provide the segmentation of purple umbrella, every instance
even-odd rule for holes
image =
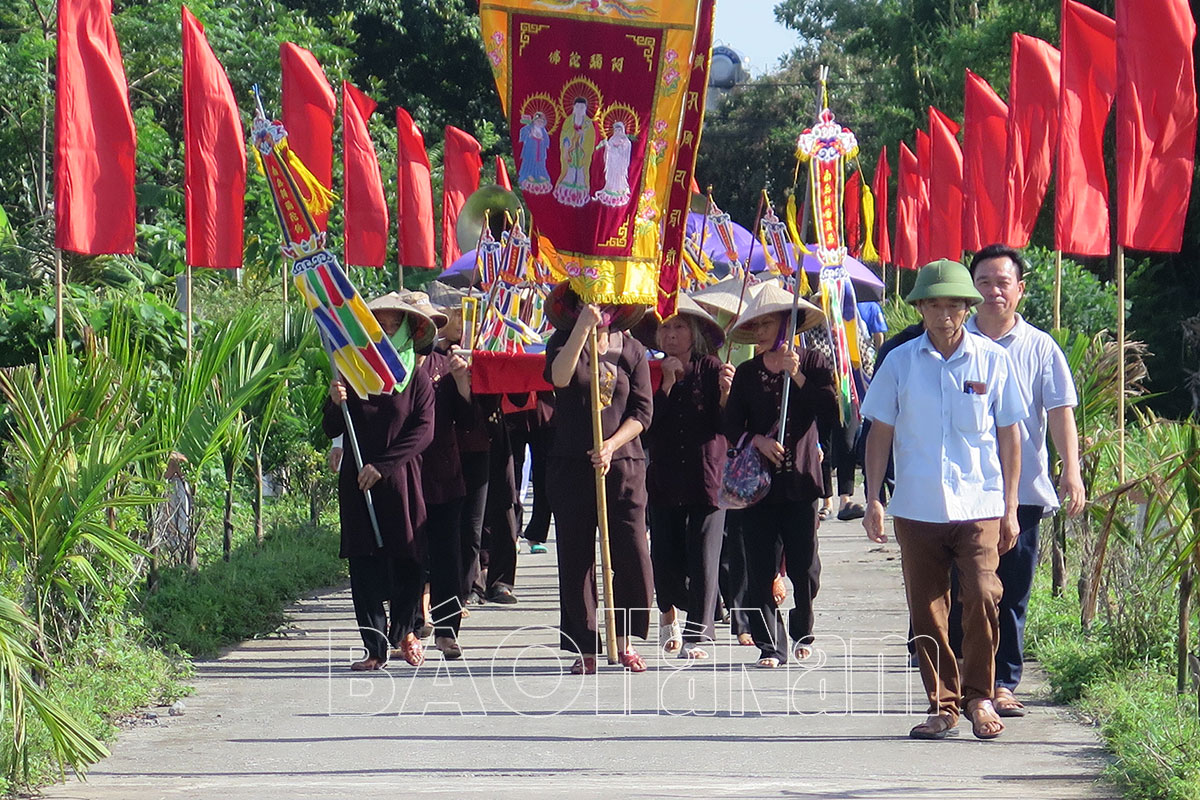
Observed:
[[[716,263],[728,263],[729,260],[715,226],[708,220],[707,227],[707,233],[703,235],[703,251]],[[750,231],[734,221],[732,225],[734,233],[734,241],[740,256],[743,260],[747,257],[753,237]],[[705,223],[705,214],[689,212],[686,225],[686,234],[689,238],[695,233],[699,238]]]
[[[476,250],[472,249],[458,258],[438,276],[438,279],[451,285],[465,287],[471,285],[476,276],[475,272]]]
[[[850,277],[855,291],[856,299],[860,301],[881,301],[884,285],[882,280],[864,264],[851,256],[846,256],[843,261],[843,265]],[[821,266],[819,261],[815,256],[805,254],[803,268],[814,284],[819,277]],[[755,273],[766,269],[766,259],[759,241],[750,257],[750,270]],[[796,260],[796,253],[793,245],[789,244],[787,246],[793,266]],[[809,245],[810,249],[816,250],[816,245]]]

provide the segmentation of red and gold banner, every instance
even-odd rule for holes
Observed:
[[[701,102],[688,88],[699,0],[484,0],[480,6],[484,43],[510,127],[518,171],[517,183],[540,234],[553,242],[560,267],[580,295],[593,303],[657,303],[661,219],[678,157],[680,120],[686,102]]]

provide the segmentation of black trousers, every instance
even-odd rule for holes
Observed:
[[[725,532],[722,546],[720,574],[721,589],[725,604],[730,614],[731,633],[735,636],[750,632],[747,595],[748,584],[747,579],[745,544],[742,528],[743,509],[729,509],[725,515]]]
[[[854,492],[855,474],[858,459],[855,444],[858,437],[858,426],[847,428],[840,425],[834,425],[827,441],[823,442],[825,457],[822,463],[822,471],[826,491],[832,492],[833,486],[833,478],[836,470],[837,488],[837,495],[851,496]]]
[[[594,474],[590,461],[583,459],[553,459],[550,465],[548,490],[555,519],[559,584],[561,646],[564,650],[594,655],[598,648],[596,560],[597,525]],[[652,573],[646,533],[646,502],[645,461],[632,459],[614,459],[606,479],[607,505],[617,636],[631,635],[646,639],[649,628],[649,612],[653,594]]]
[[[820,588],[820,562],[817,550],[817,525],[815,501],[787,501],[772,503],[760,503],[743,510],[743,529],[746,547],[748,589],[746,602],[751,609],[750,620],[751,633],[764,658],[773,657],[784,663],[788,657],[788,635],[798,643],[812,644],[814,622],[813,601]],[[786,557],[787,573],[792,582],[795,607],[790,611],[786,632],[772,593],[772,582],[780,566],[781,554]]]
[[[515,509],[511,505],[506,508],[490,508],[486,514],[484,527],[487,541],[488,563],[486,571],[486,588],[485,595],[502,586],[512,589],[515,585],[516,579],[517,549],[517,525]]]
[[[463,501],[461,497],[446,503],[427,505],[427,544],[431,615],[437,637],[445,636],[456,637],[460,629],[462,605],[460,595],[462,576],[462,549],[460,535]]]
[[[463,477],[466,485],[466,495],[463,500],[460,524],[461,566],[460,598],[465,602],[473,590],[481,595],[485,592],[481,579],[481,566],[480,559],[489,477],[489,452],[463,452],[461,456]]]
[[[525,446],[529,448],[531,471],[531,481],[534,495],[531,516],[527,523],[523,520],[524,513],[522,505],[517,506],[518,529],[523,528],[523,538],[531,542],[544,543],[548,540],[551,517],[551,507],[546,491],[546,469],[552,430],[549,426],[542,426],[529,431],[510,429],[516,479],[519,491],[525,456]]]
[[[420,610],[423,591],[422,567],[418,562],[402,558],[371,555],[352,557],[348,559],[353,604],[357,623],[368,655],[386,662],[390,645],[395,646],[409,633],[415,632],[422,623]],[[385,600],[390,604],[390,626],[384,608]]]
[[[687,616],[682,638],[689,642],[711,641],[715,639],[714,615],[716,611],[718,595],[718,576],[724,529],[724,510],[706,505],[668,506],[651,505],[650,510],[651,554],[656,594],[660,611],[666,612],[672,607],[685,609]]]

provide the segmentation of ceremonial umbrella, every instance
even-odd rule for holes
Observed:
[[[868,267],[858,260],[847,255],[843,260],[842,265],[849,275],[858,301],[882,301],[884,285],[881,279]],[[810,282],[814,287],[818,281],[821,268],[819,260],[813,255],[804,254],[803,267],[809,278]],[[753,272],[760,272],[767,268],[766,257],[760,244],[750,256],[749,269]],[[789,244],[787,246],[792,265],[796,264],[796,251],[793,245]],[[816,250],[815,245],[811,245],[811,249]]]

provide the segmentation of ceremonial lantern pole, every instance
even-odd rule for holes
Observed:
[[[594,471],[596,500],[601,559],[602,587],[604,607],[606,648],[608,664],[616,664],[619,660],[615,621],[615,601],[613,591],[613,572],[611,563],[609,525],[607,510],[606,475],[598,465]],[[590,388],[592,432],[594,452],[599,452],[604,440],[600,412],[601,407],[599,366],[600,356],[597,331],[594,327],[589,334],[591,383]]]

